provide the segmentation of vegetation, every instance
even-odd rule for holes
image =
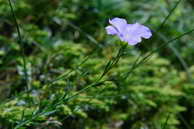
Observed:
[[[194,79],[193,81],[194,73],[194,41],[193,34],[194,26],[193,3],[188,0],[140,0],[136,1],[124,0],[22,0],[13,1],[4,0],[0,0],[0,91],[0,129],[192,129],[194,126]],[[138,22],[150,27],[153,32],[153,38],[146,40],[135,46],[129,46],[121,47],[126,43],[121,43],[117,37],[107,35],[105,29],[108,24],[108,18],[121,17],[128,19],[128,23]]]

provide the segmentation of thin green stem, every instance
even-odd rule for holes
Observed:
[[[115,58],[115,59],[109,61],[106,66],[103,73],[102,74],[95,82],[91,84],[80,90],[76,93],[68,98],[68,100],[73,98],[80,94],[81,93],[91,88],[91,87],[98,86],[104,84],[104,82],[108,81],[107,80],[101,81],[106,74],[111,70],[111,68],[117,64],[120,59],[122,55],[122,54],[127,46],[127,44],[123,44],[125,45],[122,45],[117,54]]]
[[[18,40],[20,47],[22,55],[22,60],[23,64],[24,74],[25,78],[24,76],[26,82],[27,88],[27,90],[30,90],[30,85],[28,79],[27,67],[26,64],[27,64],[26,61],[25,53],[24,44],[22,41],[22,36],[21,36],[19,24],[18,24],[16,16],[12,5],[11,0],[8,0],[11,12],[15,23],[18,36]]]
[[[161,24],[158,28],[157,31],[159,31],[162,27],[163,29],[163,27],[167,21],[173,13],[178,6],[182,0],[178,0],[175,5],[170,11]]]
[[[170,114],[172,113],[169,112],[166,120],[162,128],[163,129],[165,129],[168,123],[168,121],[170,117]]]
[[[194,32],[194,29],[191,30],[180,35],[162,44],[157,48],[152,50],[146,55],[137,63],[134,63],[133,67],[132,68],[131,70],[130,68],[130,73],[128,73],[129,76],[131,72],[132,72],[138,67],[142,64],[146,63],[148,60],[154,53],[162,48],[166,47],[167,45],[181,38],[186,35],[191,33]],[[124,78],[127,79],[127,77]]]

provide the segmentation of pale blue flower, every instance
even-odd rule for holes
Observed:
[[[111,20],[109,20],[109,22],[111,25],[106,27],[107,34],[112,35],[116,35],[122,40],[120,41],[128,42],[128,44],[132,45],[136,45],[136,44],[141,42],[142,40],[142,38],[149,39],[152,35],[151,30],[147,27],[138,23],[132,24],[127,24],[127,21],[125,19],[119,18],[114,18]]]

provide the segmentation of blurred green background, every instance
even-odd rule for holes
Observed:
[[[194,123],[194,33],[190,33],[180,38],[163,48],[156,51],[148,61],[137,68],[134,71],[128,78],[123,79],[122,75],[128,73],[140,53],[144,55],[157,48],[162,44],[194,28],[194,0],[102,0],[12,0],[12,2],[21,34],[22,42],[18,41],[18,35],[13,15],[11,12],[8,0],[0,0],[0,129],[106,129],[193,129]],[[74,98],[68,101],[65,97],[73,95],[85,87],[93,83],[103,72],[106,67],[107,62],[114,57],[119,49],[119,40],[114,36],[108,36],[105,31],[105,28],[108,24],[108,19],[119,17],[127,19],[128,23],[139,22],[151,28],[154,32],[159,28],[158,32],[153,34],[152,39],[144,41],[136,46],[128,46],[123,57],[119,61],[104,77],[107,81],[100,84],[80,93]],[[25,55],[28,85],[29,91],[26,91],[27,87],[25,79],[25,74],[23,64],[23,55]],[[165,19],[166,21],[164,25],[160,27]],[[50,83],[55,79],[54,83]]]

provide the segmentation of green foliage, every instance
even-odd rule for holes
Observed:
[[[114,47],[103,48],[103,57],[93,55],[81,66],[77,67],[87,54],[87,48],[80,44],[75,44],[68,41],[64,41],[53,49],[53,53],[47,57],[53,57],[49,64],[45,64],[44,57],[45,55],[41,53],[37,55],[37,57],[32,56],[28,59],[31,63],[33,72],[32,83],[33,91],[26,93],[22,92],[12,99],[1,105],[0,112],[1,119],[7,123],[3,126],[9,126],[22,119],[26,120],[32,118],[24,127],[28,128],[31,126],[36,127],[36,124],[44,125],[54,120],[58,122],[52,125],[54,125],[58,123],[61,128],[66,127],[67,124],[71,124],[72,128],[78,128],[83,127],[94,128],[103,126],[103,128],[109,128],[113,121],[119,121],[123,123],[123,128],[141,128],[139,127],[160,128],[163,123],[164,123],[169,112],[171,113],[167,128],[174,129],[180,122],[176,115],[186,109],[183,105],[179,104],[180,99],[184,98],[186,91],[181,89],[181,87],[189,87],[184,84],[184,74],[181,80],[181,75],[172,67],[168,61],[155,55],[151,60],[144,65],[138,68],[131,77],[125,80],[122,80],[122,74],[129,69],[135,60],[135,56],[124,56],[119,62],[104,78],[109,80],[101,85],[92,88],[80,94],[76,97],[68,101],[66,98],[60,103],[56,104],[65,93],[67,98],[78,91],[91,83],[100,76],[103,68],[108,60],[106,56],[113,54],[110,50]],[[43,85],[44,83],[40,79],[44,77],[48,81],[60,75],[60,73],[67,73],[72,70],[74,71],[63,78],[65,79],[58,81],[51,85]],[[41,69],[40,65],[44,65],[47,72],[46,73],[42,72],[38,73]],[[41,114],[33,118],[34,115],[38,110]],[[49,109],[44,109],[46,105]],[[54,52],[55,56],[51,56]],[[74,120],[76,123],[72,124]],[[126,50],[132,49],[131,47]],[[41,112],[43,109],[44,113]]]
[[[107,23],[108,18],[116,16],[127,18],[130,23],[136,21],[149,25],[154,31],[160,25],[162,20],[169,14],[169,10],[174,7],[176,1],[152,0],[126,1],[128,0],[91,0],[87,1],[77,0],[41,0],[37,1],[31,0],[13,1],[15,11],[22,35],[27,63],[27,71],[29,83],[31,88],[29,91],[25,91],[24,74],[21,49],[17,39],[18,37],[12,15],[7,1],[0,0],[0,43],[0,117],[0,128],[7,129],[15,128],[22,129],[41,129],[45,128],[52,129],[61,129],[65,128],[72,129],[138,129],[142,128],[153,129],[162,129],[166,122],[166,129],[176,129],[189,128],[194,126],[192,111],[194,105],[193,101],[194,97],[194,84],[187,76],[188,72],[184,69],[173,50],[177,51],[180,57],[186,62],[192,80],[194,76],[192,35],[187,35],[177,41],[170,47],[155,52],[149,60],[132,71],[130,75],[125,78],[130,69],[134,64],[140,52],[144,55],[152,49],[150,48],[156,48],[161,44],[191,29],[193,24],[194,17],[190,15],[193,10],[187,3],[182,1],[168,20],[164,27],[160,29],[158,34],[151,40],[143,42],[137,48],[128,46],[122,52],[121,57],[118,62],[114,64],[121,43],[115,38],[106,36],[104,29]],[[113,62],[114,66],[108,67]]]

